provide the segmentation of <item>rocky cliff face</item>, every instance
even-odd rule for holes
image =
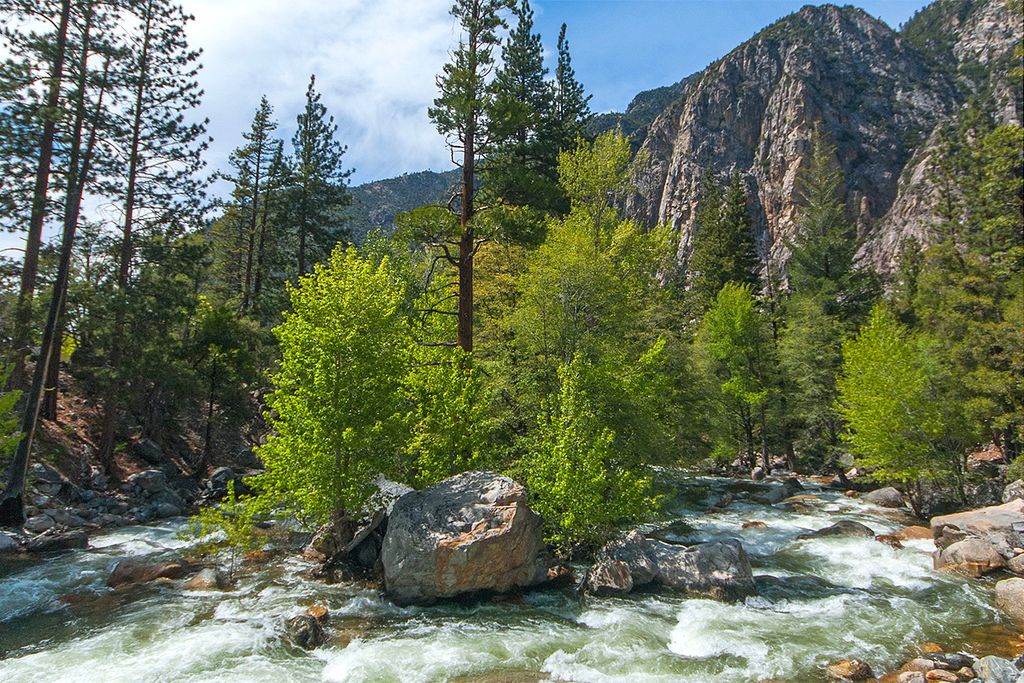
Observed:
[[[915,41],[854,7],[806,7],[772,25],[686,82],[681,96],[654,119],[640,148],[647,159],[636,179],[637,190],[626,209],[649,224],[666,221],[679,231],[679,258],[685,263],[695,231],[694,218],[700,177],[705,172],[740,173],[747,186],[756,235],[769,269],[781,269],[788,257],[787,241],[797,232],[800,196],[797,178],[809,160],[816,127],[836,148],[836,162],[845,173],[847,201],[856,220],[864,263],[887,272],[906,235],[927,239],[928,169],[935,152],[936,129],[959,109],[968,93],[978,89],[981,75],[1002,63],[1020,34],[1002,0],[939,0],[937,14],[925,17],[939,27],[917,32]],[[1005,87],[1002,104],[1010,119],[1019,120],[1018,96]],[[935,39],[934,49],[922,49],[928,39]]]

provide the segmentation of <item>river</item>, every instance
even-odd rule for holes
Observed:
[[[540,590],[493,601],[419,608],[397,608],[371,588],[356,584],[327,585],[302,578],[308,566],[295,554],[283,555],[268,567],[243,575],[233,592],[188,592],[171,583],[110,591],[104,584],[116,560],[127,557],[154,560],[179,557],[188,545],[176,536],[181,522],[121,529],[93,537],[89,549],[0,566],[0,681],[11,683],[52,681],[122,683],[238,681],[419,682],[496,682],[536,680],[737,683],[773,678],[799,683],[824,680],[820,666],[834,659],[857,657],[883,673],[915,655],[917,644],[930,640],[951,648],[1006,641],[1017,633],[993,610],[991,584],[933,572],[931,564],[932,541],[908,541],[900,550],[871,539],[843,537],[797,540],[797,535],[847,518],[862,522],[882,534],[905,526],[891,513],[833,491],[810,488],[804,509],[737,501],[721,513],[699,514],[726,491],[754,485],[701,477],[676,481],[666,507],[671,517],[689,523],[679,540],[741,539],[758,575],[773,577],[759,579],[759,595],[734,605],[652,591],[621,598],[582,598],[569,588]],[[290,646],[280,637],[282,620],[314,603],[330,608],[333,639],[325,646],[308,653]],[[754,519],[767,525],[743,530],[740,525]]]

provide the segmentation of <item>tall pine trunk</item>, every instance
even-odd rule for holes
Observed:
[[[23,412],[20,427],[21,438],[16,448],[14,457],[10,467],[7,485],[0,499],[0,526],[15,527],[25,522],[25,488],[33,440],[38,420],[44,382],[49,365],[52,361],[51,354],[59,316],[65,302],[75,235],[78,219],[78,204],[65,218],[62,236],[61,251],[56,278],[53,287],[46,324],[44,328],[40,357],[36,364]],[[71,192],[79,193],[86,183],[96,141],[98,126],[93,126],[83,157],[80,176],[76,188],[68,188]],[[98,122],[106,89],[107,67],[105,67],[102,84],[97,101],[93,119]]]
[[[459,245],[458,272],[457,344],[469,354],[473,349],[473,268],[475,241],[474,231],[471,222],[473,215],[473,200],[475,163],[474,132],[471,125],[467,130],[463,158],[460,220],[461,230],[461,237]]]
[[[125,213],[119,257],[115,321],[111,340],[110,367],[114,373],[119,373],[123,352],[122,338],[124,334],[126,299],[133,249],[134,214],[136,198],[142,122],[142,108],[147,86],[149,62],[149,52],[152,38],[153,0],[147,0],[142,49],[139,58],[138,82],[136,87],[129,154],[129,166],[125,199]],[[113,448],[115,437],[115,415],[117,407],[120,382],[112,380],[106,393],[102,423],[102,432],[99,451],[100,459],[108,475],[113,473]]]
[[[51,165],[56,129],[56,118],[50,115],[44,122],[40,143],[39,154],[19,290],[13,342],[16,363],[11,382],[18,386],[25,386],[24,351],[31,341],[32,305],[38,271],[38,263],[42,237],[42,230],[45,217]],[[46,103],[47,110],[52,112],[58,109],[70,18],[71,0],[63,0],[57,33],[54,57]]]
[[[90,0],[84,4],[84,22],[78,66],[79,71],[76,90],[75,114],[68,163],[67,195],[65,199],[65,222],[74,216],[74,229],[77,230],[77,222],[84,190],[84,183],[79,183],[82,139],[86,116],[86,94],[88,78],[88,64],[91,46],[91,33],[94,7]],[[60,310],[50,352],[51,361],[48,368],[41,408],[41,415],[44,419],[55,421],[58,416],[57,412],[59,384],[59,377],[66,306],[66,301]],[[99,121],[93,121],[93,126],[97,126]]]

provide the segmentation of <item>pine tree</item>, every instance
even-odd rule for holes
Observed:
[[[528,205],[540,211],[564,207],[564,198],[557,185],[557,151],[558,131],[551,126],[557,122],[554,115],[554,92],[546,78],[547,70],[543,64],[543,48],[540,35],[533,32],[533,12],[527,0],[522,0],[513,11],[518,21],[502,48],[502,65],[496,72],[489,114],[490,134],[494,138],[495,148],[482,165],[483,184],[487,193],[511,204]]]
[[[727,188],[720,187],[712,175],[706,174],[702,181],[700,201],[696,218],[692,250],[687,262],[689,298],[692,316],[699,317],[708,309],[723,286],[727,283],[758,285],[759,265],[745,192],[739,175],[734,173],[731,177]]]
[[[306,273],[309,262],[320,259],[330,252],[334,245],[349,239],[339,212],[352,202],[346,187],[347,180],[353,171],[342,168],[342,158],[347,149],[336,140],[337,126],[320,100],[322,96],[315,89],[315,75],[311,75],[306,94],[305,110],[297,116],[297,129],[292,141],[294,150],[293,193],[293,218],[298,234],[297,272],[300,277]]]
[[[28,346],[31,336],[32,300],[35,292],[43,225],[48,205],[48,194],[57,123],[57,114],[61,101],[61,87],[64,74],[72,0],[63,0],[58,4],[50,1],[40,6],[32,0],[6,0],[0,9],[7,17],[33,19],[41,16],[55,28],[52,39],[53,49],[49,54],[45,104],[40,109],[38,115],[42,120],[38,144],[29,146],[35,155],[34,180],[29,202],[30,209],[14,330],[14,348],[17,364],[11,380],[16,384],[25,384],[22,375],[23,349]],[[14,55],[31,54],[31,44],[37,40],[37,35],[6,27],[4,37]]]
[[[576,79],[566,34],[567,26],[563,23],[560,29],[557,45],[558,59],[555,76],[555,121],[556,139],[555,143],[561,152],[575,148],[577,138],[583,136],[587,125],[592,117],[589,107],[591,96],[586,94],[583,85]]]
[[[785,325],[779,340],[780,362],[788,383],[787,404],[795,425],[795,448],[807,464],[814,468],[836,468],[841,450],[841,419],[836,409],[837,379],[842,361],[842,344],[856,329],[875,297],[874,279],[871,275],[855,268],[856,235],[842,199],[844,178],[834,162],[834,150],[817,132],[810,165],[799,179],[802,205],[799,215],[797,236],[789,243],[789,298],[783,305]]]
[[[506,25],[500,13],[511,7],[510,0],[457,0],[450,11],[463,30],[463,38],[436,81],[440,92],[428,114],[440,133],[446,136],[453,160],[461,154],[461,180],[458,233],[453,241],[447,234],[433,241],[443,250],[445,261],[457,270],[457,345],[470,354],[473,349],[473,260],[479,245],[473,220],[476,210],[476,167],[479,159],[490,151],[493,141],[488,136],[488,112],[491,108],[492,94],[488,78],[494,68],[494,50],[499,44],[498,30]],[[459,251],[453,255],[448,248],[450,241]]]
[[[206,147],[205,122],[188,123],[187,116],[200,104],[201,92],[197,81],[199,52],[188,48],[185,29],[191,17],[181,7],[170,0],[146,0],[130,6],[131,16],[137,23],[131,47],[125,58],[126,85],[130,103],[125,114],[125,126],[117,145],[125,164],[117,171],[123,190],[123,219],[119,244],[114,327],[110,338],[109,365],[122,375],[110,387],[105,402],[100,454],[109,471],[114,439],[115,417],[123,384],[128,377],[122,366],[126,344],[124,329],[129,322],[133,262],[140,245],[155,244],[166,250],[199,222],[203,183],[200,173],[204,165],[201,155]]]

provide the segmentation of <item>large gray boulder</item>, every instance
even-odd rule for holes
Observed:
[[[1001,505],[991,506],[932,518],[930,524],[937,546],[944,548],[970,537],[985,539],[991,544],[1006,558],[1012,557],[1014,548],[1024,547],[1024,538],[1018,529],[1024,530],[1024,500],[1016,499]]]
[[[740,599],[753,594],[756,589],[748,557],[739,541],[728,540],[685,546],[644,537],[634,530],[621,539],[610,542],[602,550],[585,578],[583,586],[587,592],[597,595],[621,594],[630,592],[633,588],[652,584],[676,590],[694,596],[725,600]]]
[[[724,600],[740,599],[755,593],[755,585],[749,560],[740,542],[731,539],[696,545],[688,548],[667,544],[660,541],[649,541],[648,553],[657,568],[657,582],[667,587],[682,591],[695,596]]]
[[[1008,660],[995,656],[985,656],[973,664],[973,671],[979,683],[1015,683],[1020,680],[1021,672]]]
[[[503,592],[540,583],[547,577],[540,517],[528,507],[525,488],[509,478],[492,472],[474,471],[458,475],[426,489],[406,493],[396,501],[389,517],[381,552],[386,591],[399,604],[427,604],[440,599],[486,591]]]
[[[1001,610],[1019,624],[1024,625],[1024,578],[1011,578],[997,582],[995,589],[995,606]]]
[[[1006,562],[991,543],[984,539],[971,537],[935,551],[933,555],[933,562],[934,568],[966,575],[974,577],[978,577],[1006,566]]]
[[[886,487],[866,493],[861,500],[883,507],[890,508],[903,508],[905,504],[902,494],[898,490],[893,487]]]

